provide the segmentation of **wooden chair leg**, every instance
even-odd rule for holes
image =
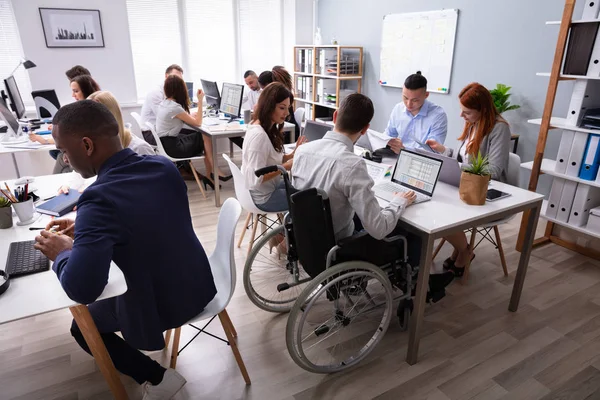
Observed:
[[[240,370],[247,385],[250,385],[251,383],[249,376],[244,363],[239,352],[236,341],[235,341],[231,330],[225,327],[227,323],[225,319],[229,318],[224,316],[224,311],[218,314],[220,321],[224,328],[224,330],[237,363]]]
[[[465,266],[465,269],[464,274],[461,281],[462,284],[466,284],[467,282],[470,268],[471,260],[468,260],[468,261]],[[470,244],[470,248],[473,249],[477,232],[477,228],[475,226],[471,231]]]
[[[175,334],[174,334],[172,350],[171,355],[170,368],[176,369],[176,366],[179,348],[180,335],[181,331],[181,327],[179,327],[175,329]]]
[[[172,331],[174,330],[170,329],[166,331],[165,338],[165,349],[168,349],[172,333]]]
[[[199,187],[203,197],[205,198],[203,199],[207,199],[206,194],[202,185],[200,181],[197,173],[192,163],[192,161],[189,161],[189,164],[195,179]]]
[[[226,320],[233,337],[236,338],[238,336],[234,326],[226,310],[223,310],[222,312],[224,320]]]
[[[501,262],[501,263],[503,270],[505,276],[508,276],[508,272],[504,253],[501,241],[499,230],[497,224],[494,228],[495,237]]]
[[[432,256],[432,262],[436,257],[437,255],[445,243],[446,241],[443,237],[440,242],[436,248]]]
[[[247,255],[249,256],[250,253],[253,247],[253,243],[256,235],[257,225],[258,227],[258,222],[260,215],[256,214],[255,216],[254,214],[253,226],[250,238]]]
[[[246,231],[248,228],[248,226],[249,222],[253,215],[253,213],[248,213],[247,217],[244,224],[244,228],[243,229],[237,245],[238,248],[240,248]]]

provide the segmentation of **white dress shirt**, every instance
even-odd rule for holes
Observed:
[[[263,175],[259,178],[253,173],[258,169],[268,166],[282,164],[284,153],[276,151],[263,127],[261,125],[248,125],[244,140],[241,171],[245,179],[245,183],[250,191],[251,196],[255,204],[265,204],[275,190],[282,179],[280,175],[263,183]]]
[[[142,129],[147,131],[146,122],[150,122],[155,126],[156,122],[157,109],[159,105],[165,98],[164,92],[163,85],[159,85],[156,89],[149,93],[147,95],[141,110],[141,118],[143,126]]]
[[[292,168],[293,186],[298,189],[319,188],[327,192],[330,202],[334,232],[336,242],[354,234],[354,227],[353,217],[355,212],[360,219],[366,231],[373,237],[380,240],[392,232],[396,226],[399,218],[406,206],[406,200],[399,197],[394,197],[385,208],[381,208],[372,190],[374,183],[368,173],[366,164],[362,158],[354,154],[352,141],[344,135],[331,131],[326,134],[323,139],[309,142],[298,147],[295,154]]]
[[[243,109],[248,109],[253,110],[258,101],[259,96],[262,91],[262,89],[256,90],[251,90],[250,88],[246,87],[244,91],[242,106]]]

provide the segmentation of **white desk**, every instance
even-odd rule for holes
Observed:
[[[224,130],[221,128],[211,130],[211,127],[203,125],[199,130],[211,139],[214,166],[215,172],[218,164],[216,140],[222,138],[243,137],[246,132],[246,125],[244,124],[236,125],[238,124],[232,124]],[[215,204],[217,208],[221,206],[220,197],[219,178],[218,173],[214,173],[215,195]],[[285,121],[283,131],[292,133],[292,140],[294,139],[295,125]]]
[[[11,280],[10,286],[6,292],[0,296],[0,324],[6,323],[62,309],[69,308],[83,335],[93,355],[115,398],[126,399],[127,395],[89,312],[87,306],[79,304],[69,299],[63,290],[54,272],[50,270],[44,272],[18,278]],[[8,229],[0,229],[0,263],[4,264],[7,257],[10,243],[16,241],[33,240],[40,231],[29,231],[29,227],[38,227],[45,226],[50,220],[50,216],[42,216],[39,220],[28,226],[17,226],[15,218],[13,227]],[[120,269],[112,264],[109,273],[108,283],[98,300],[119,296],[127,291],[125,279]],[[33,185],[46,194],[57,189],[64,180],[64,176],[56,175],[37,177]],[[14,181],[8,184],[14,187]]]
[[[419,344],[424,315],[425,304],[429,275],[432,259],[434,241],[451,233],[468,229],[490,222],[530,209],[525,238],[524,248],[521,254],[509,305],[509,311],[515,312],[518,307],[531,252],[534,235],[542,205],[543,195],[498,182],[492,181],[492,187],[498,190],[510,193],[513,195],[494,202],[488,202],[482,206],[468,206],[460,200],[457,188],[444,183],[438,182],[432,200],[408,207],[400,219],[406,229],[420,236],[422,240],[420,266],[413,312],[410,323],[409,341],[406,361],[411,365],[417,363]],[[381,205],[386,205],[386,201],[379,199]]]
[[[14,146],[24,146],[22,147],[9,147],[5,144],[0,143],[0,154],[11,154],[13,160],[13,164],[17,173],[17,177],[21,177],[17,162],[16,160],[15,153],[26,152],[48,151],[56,149],[55,145],[39,145],[38,147],[36,143],[34,146],[33,142],[26,142],[22,143],[14,144]],[[0,135],[0,139],[4,136]],[[30,146],[32,147],[25,147]]]

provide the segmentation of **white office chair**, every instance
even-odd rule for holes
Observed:
[[[305,114],[305,108],[301,107],[300,107],[295,110],[294,115],[296,122],[297,122],[301,129],[301,134],[303,130],[303,122]]]
[[[136,123],[139,130],[139,135],[136,131],[135,133],[137,136],[143,139],[143,136],[142,131],[144,131],[142,120],[140,114],[139,114],[136,112],[131,112],[130,115],[132,116]]]
[[[157,144],[156,153],[163,156],[167,158],[173,162],[184,161],[188,161],[193,174],[196,181],[199,187],[203,197],[206,199],[206,194],[195,169],[192,163],[193,160],[199,160],[205,158],[202,156],[197,156],[183,159],[179,158],[175,158],[168,155],[164,148],[160,139],[156,132],[155,126],[149,122],[145,123],[151,132]]]
[[[464,232],[471,232],[470,241],[470,247],[474,250],[484,239],[494,245],[498,251],[504,275],[508,277],[508,272],[504,253],[498,226],[507,223],[516,216],[514,215],[498,220],[470,229]],[[519,187],[520,177],[520,169],[521,159],[517,154],[510,152],[507,173],[507,184]],[[433,257],[434,259],[445,243],[445,238],[441,240],[434,252]],[[466,267],[463,277],[463,282],[466,282],[470,267],[469,263]],[[479,242],[474,243],[478,232],[481,236]],[[493,229],[495,238],[492,238],[491,233]]]
[[[264,234],[265,230],[257,237],[256,236],[257,227],[261,222],[264,229],[265,228],[270,227],[276,223],[282,221],[273,221],[268,219],[266,212],[257,208],[253,201],[248,188],[246,186],[245,179],[240,170],[225,153],[223,156],[226,161],[233,176],[234,187],[236,196],[242,207],[248,214],[244,224],[244,228],[237,244],[238,249],[240,247],[247,229],[249,229],[249,223],[252,223],[252,230],[248,250],[248,255],[252,249],[254,243]],[[285,209],[280,212],[286,211]]]
[[[211,334],[209,335],[230,345],[239,368],[247,385],[251,383],[249,376],[236,344],[237,333],[228,315],[226,308],[232,298],[236,284],[236,269],[233,250],[236,226],[241,214],[242,208],[237,200],[229,197],[224,203],[219,214],[216,247],[212,254],[208,257],[215,284],[218,292],[213,299],[200,314],[187,323],[199,331],[190,341],[179,350],[181,327],[175,329],[171,356],[170,367],[175,369],[178,356],[200,333],[208,333],[203,330],[218,316],[227,338],[225,340]],[[192,324],[209,319],[209,320],[201,329]],[[167,339],[170,335],[170,330],[167,334]]]

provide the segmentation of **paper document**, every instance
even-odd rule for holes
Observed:
[[[378,163],[364,159],[366,164],[368,173],[375,183],[383,179],[390,173],[392,166],[386,164]]]
[[[52,146],[52,145],[37,143],[39,142],[24,142],[26,143],[10,144],[4,144],[4,147],[9,148],[34,149],[38,149],[40,148]]]
[[[372,149],[375,150],[383,148],[385,148],[390,139],[393,139],[385,133],[381,133],[370,129],[367,132],[367,136],[371,144]]]

